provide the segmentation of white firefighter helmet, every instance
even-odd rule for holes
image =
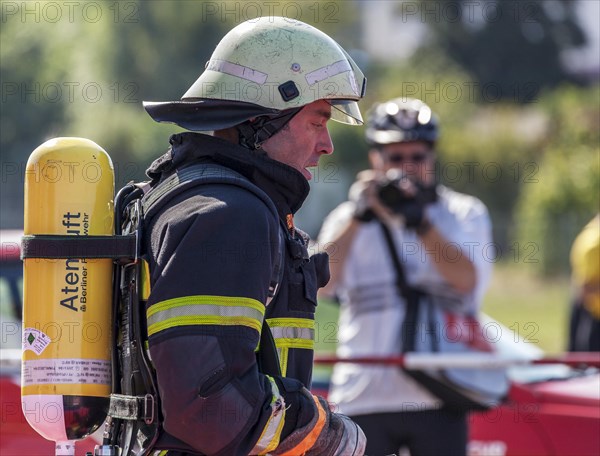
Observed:
[[[289,109],[297,109],[320,99],[327,100],[332,106],[332,119],[354,125],[362,124],[362,119],[357,103],[365,94],[366,78],[352,59],[332,38],[315,28],[301,21],[280,17],[262,17],[243,22],[227,33],[217,46],[206,66],[205,70],[185,93],[180,101],[170,102],[144,102],[145,108],[155,120],[176,123],[190,130],[209,130],[228,127],[261,115],[275,115]]]

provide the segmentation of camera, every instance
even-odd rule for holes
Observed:
[[[416,180],[412,179],[404,173],[399,170],[389,170],[384,179],[378,183],[378,196],[381,202],[395,213],[401,215],[405,218],[407,226],[413,226],[417,225],[421,222],[425,205],[437,201],[437,195],[436,186],[426,186]],[[405,180],[410,181],[412,186],[417,190],[410,193],[403,189],[402,185]]]
[[[415,200],[415,196],[409,195],[401,187],[402,182],[409,179],[404,173],[395,173],[393,174],[387,173],[385,178],[378,182],[378,196],[381,202],[396,213],[402,213],[403,209],[411,200]]]

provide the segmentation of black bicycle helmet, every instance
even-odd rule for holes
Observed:
[[[430,107],[420,100],[411,98],[396,98],[386,102],[375,104],[369,112],[367,121],[366,138],[368,143],[373,146],[400,142],[425,141],[433,145],[438,138],[438,122]]]

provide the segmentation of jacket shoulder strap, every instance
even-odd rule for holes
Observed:
[[[275,217],[278,217],[276,209],[272,201],[265,192],[239,173],[227,167],[216,164],[208,164],[204,163],[188,166],[177,171],[155,186],[145,194],[142,200],[142,205],[144,212],[144,217],[148,218],[153,216],[170,200],[177,195],[188,189],[198,185],[207,184],[226,184],[235,185],[245,189],[255,194],[269,209]]]

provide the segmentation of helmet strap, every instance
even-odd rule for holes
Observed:
[[[236,128],[239,134],[239,144],[242,146],[251,150],[256,150],[261,148],[262,143],[278,132],[287,125],[295,115],[301,111],[302,107],[285,110],[276,116],[261,116],[238,125]]]

